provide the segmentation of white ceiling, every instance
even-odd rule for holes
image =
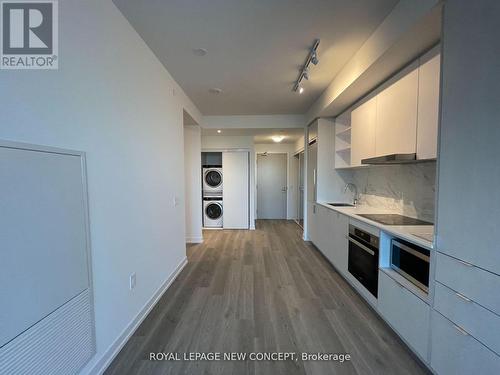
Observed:
[[[343,66],[387,15],[398,1],[393,0],[181,0],[113,0],[118,7],[199,109],[205,115],[233,115],[305,113]],[[321,38],[319,49],[320,64],[316,66],[311,65],[310,80],[304,84],[305,92],[301,95],[291,92],[293,84],[315,38]],[[192,51],[198,48],[205,48],[209,52],[204,56],[196,56]],[[210,88],[219,88],[224,91],[217,96],[208,92]]]
[[[304,128],[288,129],[259,129],[255,128],[235,129],[221,129],[221,134],[217,133],[217,129],[212,129],[202,128],[202,136],[253,136],[254,142],[256,144],[267,144],[274,143],[271,137],[278,135],[285,137],[281,143],[287,143],[285,144],[296,143],[304,134]]]

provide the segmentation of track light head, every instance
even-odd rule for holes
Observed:
[[[303,71],[303,75],[304,79],[309,80],[308,69],[304,69]]]
[[[304,92],[304,88],[301,86],[300,85],[298,92],[299,90],[299,94],[302,94]]]
[[[316,51],[314,51],[311,58],[311,62],[315,65],[317,65],[319,63],[319,59],[318,59]]]

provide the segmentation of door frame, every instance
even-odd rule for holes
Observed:
[[[286,156],[286,189],[285,220],[289,220],[290,206],[289,208],[290,183],[289,179],[290,173],[289,174],[290,164],[290,152],[280,151],[266,151],[267,154],[281,154]],[[255,209],[256,219],[258,219],[258,214],[257,210],[258,206],[258,193],[257,189],[258,183],[258,163],[257,165],[258,155],[264,154],[264,152],[255,152],[255,187],[254,185],[255,192]]]
[[[301,171],[300,160],[302,154],[303,163],[302,174],[305,179],[304,174],[306,170],[305,165],[305,161],[304,148],[300,148],[300,149],[294,152],[292,156],[297,159],[296,176],[296,180],[295,182],[297,187],[296,202],[297,207],[296,208],[296,216],[294,220],[303,230],[304,216],[304,195],[302,201],[300,198],[300,175]],[[302,225],[299,220],[299,213],[302,208]],[[305,180],[303,186],[303,193],[305,190]]]

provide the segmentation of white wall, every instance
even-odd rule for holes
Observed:
[[[201,186],[202,182],[201,175],[201,130],[199,126],[195,125],[184,126],[184,159],[185,181],[185,210],[186,216],[185,220],[186,226],[186,243],[199,243],[203,242],[202,227],[202,199]]]
[[[270,153],[283,153],[287,154],[287,219],[291,220],[297,218],[297,196],[298,188],[297,184],[298,180],[298,159],[294,158],[295,144],[255,144],[255,154],[267,152]],[[256,195],[256,188],[255,193]]]
[[[0,100],[2,107],[0,126],[0,138],[4,139],[85,151],[87,156],[88,181],[97,345],[97,354],[84,372],[102,364],[113,349],[113,344],[127,329],[137,315],[185,258],[184,218],[183,121],[183,107],[200,124],[201,115],[110,0],[65,0],[59,2],[60,38],[59,71],[0,71]],[[133,292],[128,289],[129,275],[136,271],[137,285]],[[174,207],[174,197],[181,203]]]
[[[202,151],[206,151],[217,150],[217,151],[226,150],[242,149],[250,151],[250,186],[255,188],[255,154],[253,136],[208,136],[202,135],[201,140],[201,145]],[[256,206],[255,201],[255,193],[251,191],[250,194],[250,229],[255,229]]]

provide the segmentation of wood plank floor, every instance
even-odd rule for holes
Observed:
[[[395,335],[353,290],[312,245],[303,241],[299,226],[292,221],[265,220],[257,222],[257,231],[205,231],[203,244],[188,247],[188,264],[112,363],[105,374],[253,374],[257,375],[278,374],[420,374],[427,373]],[[150,352],[266,352],[349,353],[352,359],[343,363],[328,361],[148,361]]]

